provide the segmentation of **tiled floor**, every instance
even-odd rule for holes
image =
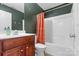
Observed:
[[[53,56],[47,53],[43,54],[46,56]]]
[[[44,53],[44,56],[53,56],[47,53]],[[36,53],[35,56],[38,56]]]

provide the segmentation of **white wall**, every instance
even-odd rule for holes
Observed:
[[[45,41],[50,43],[54,43],[53,42],[52,38],[53,40],[52,36],[53,34],[52,32],[53,28],[52,27],[53,23],[52,25],[52,20],[50,19],[45,19]]]

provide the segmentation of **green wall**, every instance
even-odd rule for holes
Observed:
[[[70,3],[66,3],[64,4],[63,4],[59,6],[46,10],[46,11],[51,10],[51,11],[45,13],[45,18],[57,16],[65,14],[70,13],[72,9],[72,5],[74,4],[71,4],[67,6],[54,10],[52,10],[52,9],[65,5]]]
[[[22,21],[24,18],[24,13],[21,12],[11,8],[5,5],[1,4],[0,5],[0,10],[2,10],[12,13],[12,29],[15,30],[22,30]],[[7,19],[6,18],[6,20],[7,20]]]
[[[41,12],[43,11],[43,9],[35,3],[25,3],[24,6],[24,12],[25,24],[25,29],[27,33],[35,33],[36,31],[36,15]]]

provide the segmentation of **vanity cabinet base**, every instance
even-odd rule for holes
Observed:
[[[2,54],[0,53],[0,57],[1,55],[4,56],[34,56],[35,54],[35,45],[34,36],[25,36],[23,37],[13,38],[1,40],[0,41],[1,46],[0,47],[1,47],[0,51],[2,52]]]

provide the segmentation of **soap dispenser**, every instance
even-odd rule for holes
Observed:
[[[8,34],[9,36],[11,32],[10,27],[6,27],[8,28],[5,28],[7,36]]]

